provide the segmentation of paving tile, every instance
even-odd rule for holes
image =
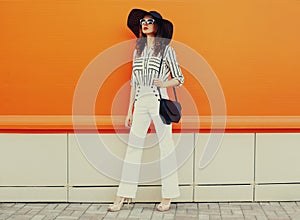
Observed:
[[[6,203],[4,202],[0,204],[0,208],[3,207],[11,207],[15,205],[15,203]]]
[[[280,206],[264,206],[263,209],[266,210],[272,211],[281,210],[283,211],[284,209]]]
[[[269,219],[265,216],[256,216],[256,219],[259,220],[267,220]]]
[[[172,218],[174,219],[183,220],[190,220],[190,219],[194,220],[198,219],[196,220],[200,219],[197,217],[193,217],[182,215],[176,215]],[[164,217],[163,219],[165,219]]]
[[[192,217],[193,216],[197,216],[198,214],[198,210],[196,209],[187,209],[186,211],[186,215]]]
[[[140,218],[147,219],[151,219],[153,212],[154,211],[143,211],[139,217]]]
[[[104,219],[104,216],[106,215],[100,214],[85,214],[87,213],[83,214],[80,218],[79,216],[79,220],[97,220]]]
[[[166,219],[174,219],[175,217],[175,213],[171,214],[173,213],[166,213],[163,215],[163,219],[165,220]]]
[[[244,216],[242,215],[220,215],[222,216],[222,220],[225,219],[229,220],[234,219],[238,220],[237,219],[241,220],[239,219],[244,219]]]
[[[21,215],[13,215],[9,217],[8,220],[30,220],[32,217],[33,216]]]
[[[30,211],[31,211],[31,209],[26,207],[25,205],[23,208],[22,206],[22,208],[17,210],[15,213],[15,214],[20,215],[24,215]]]
[[[155,220],[177,219],[182,220],[186,219],[191,220],[195,219],[200,220],[211,220],[215,219],[230,220],[286,220],[300,220],[300,209],[299,202],[275,202],[223,202],[217,203],[213,202],[205,203],[172,203],[170,211],[162,212],[156,211],[155,206],[159,203],[132,203],[129,207],[125,206],[118,212],[107,212],[108,204],[90,203],[4,203],[0,203],[0,220],[24,220],[28,219],[33,220],[60,220],[77,219],[82,220],[115,219],[119,220],[124,219]]]
[[[74,212],[70,215],[74,217],[78,217],[82,216],[85,211],[83,210],[81,211],[72,211]]]
[[[129,216],[130,218],[135,217],[139,217],[141,215],[143,208],[142,207],[134,206],[131,211]]]
[[[212,220],[221,220],[221,215],[215,214],[211,214],[213,215],[210,215],[209,219]]]
[[[58,204],[55,208],[57,210],[62,210],[66,209],[69,205],[68,203],[60,203],[62,204]]]
[[[293,220],[297,220],[300,219],[300,210],[296,212],[290,215],[290,216]]]
[[[264,210],[265,214],[268,218],[277,217],[277,215],[275,211],[271,211],[265,210],[265,212]]]
[[[7,219],[10,215],[11,217],[11,214],[1,213],[0,214],[0,220],[2,220]],[[1,206],[0,208],[1,210]]]
[[[219,209],[220,207],[218,203],[209,203],[208,205],[210,209]],[[230,204],[226,203],[223,203],[223,206],[227,206]]]
[[[269,211],[257,210],[244,210],[242,211],[245,216],[251,216],[255,215],[253,216],[261,215],[265,215],[265,213],[269,212],[269,215],[275,215],[277,214],[273,211]]]
[[[107,212],[105,216],[105,218],[116,218],[118,216],[119,212]]]
[[[49,215],[47,216],[42,220],[52,220],[56,219],[57,216],[53,215]]]
[[[78,219],[78,217],[68,216],[62,216],[64,215],[56,217],[57,220],[67,220]]]
[[[13,207],[18,208],[24,207],[26,204],[27,203],[14,203]]]
[[[72,210],[63,210],[60,214],[60,215],[67,216],[71,216],[74,211]]]
[[[80,211],[84,211],[90,206],[88,205],[81,205],[83,206],[79,205],[72,205],[74,206],[70,205],[64,209],[67,210]]]
[[[131,210],[129,209],[125,209],[127,210],[120,210],[118,215],[117,216],[116,220],[117,219],[124,219],[125,217],[125,219],[129,217]]]
[[[243,215],[242,217],[238,216],[234,217],[236,216],[222,216],[222,220],[239,220],[244,219]]]
[[[246,217],[245,215],[244,220],[256,220],[256,217],[255,216],[251,217]]]
[[[85,210],[85,213],[94,214],[98,214],[105,215],[107,212],[108,205],[104,205],[94,204],[92,205]]]
[[[60,214],[61,212],[62,214],[62,210],[51,210],[49,209],[47,210],[44,209],[40,211],[39,214],[42,215],[47,215],[45,216],[51,215],[55,216]]]
[[[209,215],[205,215],[202,214],[198,215],[198,220],[209,220]]]
[[[30,219],[32,220],[42,220],[47,216],[43,215],[36,215],[32,218]]]
[[[151,220],[156,219],[154,220],[163,219],[164,213],[162,212],[155,211],[152,213],[152,217]]]

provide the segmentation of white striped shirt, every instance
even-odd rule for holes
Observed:
[[[157,96],[158,93],[156,88],[153,83],[154,78],[158,78],[162,81],[168,81],[169,77],[177,79],[180,83],[179,86],[181,86],[184,81],[184,77],[183,76],[180,68],[177,61],[175,51],[171,46],[167,45],[165,50],[162,64],[160,72],[159,77],[158,77],[158,73],[161,60],[161,55],[155,56],[153,55],[154,51],[152,48],[148,50],[146,45],[140,57],[136,56],[137,50],[134,51],[133,60],[131,82],[131,86],[135,87],[136,95],[136,99],[137,99],[146,93],[152,92]],[[160,90],[163,98],[168,98],[166,88],[161,88]]]

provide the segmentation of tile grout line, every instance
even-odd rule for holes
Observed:
[[[69,188],[70,190],[69,185],[69,133],[67,133],[67,165],[66,163],[67,167],[66,165],[67,171],[66,169],[67,179],[67,202],[70,202],[69,193]]]
[[[255,197],[256,193],[256,165],[257,149],[257,133],[254,133],[254,159],[253,157],[254,163],[253,178],[253,202],[257,201],[256,200],[256,195]]]
[[[196,182],[195,175],[195,171],[196,155],[195,157],[196,153],[196,133],[194,133],[193,146],[193,180],[192,185],[193,195],[192,202],[195,202],[195,192]],[[200,203],[196,202],[197,206],[197,217],[199,218],[200,213],[199,208],[199,204]],[[199,139],[199,134],[198,137]]]
[[[193,168],[193,174],[192,191],[193,193],[192,202],[195,202],[195,166],[196,160],[195,162],[196,147],[196,135],[194,132],[193,138],[194,136],[193,141],[193,164],[192,162]]]

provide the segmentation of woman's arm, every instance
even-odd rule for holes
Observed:
[[[131,127],[132,121],[132,115],[135,98],[135,91],[134,86],[131,86],[130,94],[130,98],[128,110],[127,116],[125,120],[125,126],[127,127]]]
[[[176,86],[181,86],[184,82],[184,77],[178,63],[175,51],[172,46],[167,46],[166,49],[166,62],[169,68],[170,68],[172,79],[175,79],[180,83]],[[168,87],[168,84],[167,85]]]
[[[131,80],[130,85],[131,85],[130,96],[128,111],[127,116],[125,120],[125,125],[126,127],[130,127],[132,123],[132,118],[133,108],[135,100],[135,91],[136,83],[135,76],[132,70]],[[133,55],[133,61],[135,58],[137,52],[135,48]]]
[[[174,50],[171,46],[167,46],[166,49],[166,54],[165,59],[167,64],[170,69],[172,79],[171,79],[167,81],[163,81],[158,79],[154,79],[154,84],[155,86],[163,88],[164,87],[171,87],[180,86],[183,84],[184,80],[184,76],[183,76],[180,68],[177,61],[176,55]]]
[[[167,87],[171,87],[178,86],[180,83],[178,79],[174,78],[171,79],[167,81],[162,81],[158,79],[154,79],[154,85],[161,88]]]
[[[135,99],[135,90],[133,86],[131,86],[130,97],[129,107],[128,110],[128,114],[132,114],[132,111]]]

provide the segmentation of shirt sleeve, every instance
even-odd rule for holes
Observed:
[[[137,51],[136,52],[136,48],[133,53],[132,69],[131,78],[130,85],[134,87],[136,90],[136,79],[133,72],[133,66]]]
[[[166,49],[166,55],[165,53],[166,58],[166,62],[168,66],[170,69],[172,78],[174,78],[178,80],[180,84],[179,83],[178,87],[182,85],[184,81],[184,76],[183,76],[180,68],[177,61],[176,55],[174,50],[171,46],[167,46]]]

